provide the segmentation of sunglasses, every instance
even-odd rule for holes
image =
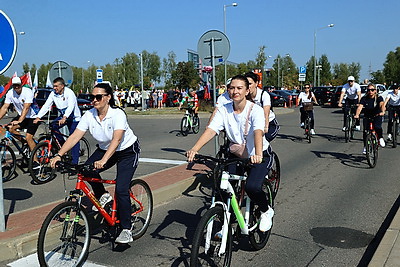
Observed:
[[[96,101],[101,101],[103,97],[103,96],[107,96],[109,94],[98,94],[94,95],[90,94],[89,96],[89,100],[91,101],[98,100]]]
[[[375,91],[377,89],[367,89],[367,91]]]

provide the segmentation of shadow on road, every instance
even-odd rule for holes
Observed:
[[[11,202],[8,213],[7,214],[5,217],[6,224],[7,224],[8,218],[12,213],[14,213],[16,202],[19,200],[25,200],[30,198],[33,196],[32,192],[29,191],[24,189],[16,188],[5,188],[3,192],[4,192],[4,199],[8,200],[12,201]]]
[[[357,230],[344,227],[317,227],[310,230],[310,234],[312,235],[314,242],[326,246],[344,249],[348,249],[361,248],[366,247],[373,240],[374,236],[370,234]]]
[[[350,154],[341,153],[337,152],[317,151],[310,151],[315,154],[318,158],[331,158],[340,160],[342,164],[350,167],[357,168],[361,168],[363,169],[370,168],[366,161],[366,159],[364,155]]]

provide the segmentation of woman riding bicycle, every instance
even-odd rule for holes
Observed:
[[[383,138],[383,132],[382,127],[383,117],[385,113],[385,109],[384,102],[383,98],[377,94],[377,90],[373,84],[368,84],[367,94],[361,98],[360,103],[356,111],[354,118],[358,119],[364,107],[363,131],[363,135],[364,145],[363,154],[366,154],[366,140],[367,132],[369,128],[369,123],[372,122],[377,135],[379,140],[379,144],[383,147],[385,147],[385,142]]]
[[[272,218],[274,214],[273,208],[268,206],[267,197],[262,188],[263,181],[268,173],[273,161],[271,155],[272,151],[268,141],[264,137],[265,118],[263,109],[246,99],[250,96],[249,83],[246,77],[242,75],[238,75],[233,77],[228,88],[229,95],[233,102],[228,103],[219,108],[209,125],[197,142],[186,154],[189,162],[192,162],[199,150],[217,134],[222,130],[225,130],[227,138],[233,143],[244,148],[242,157],[248,157],[253,165],[249,170],[245,190],[248,195],[261,209],[262,213],[259,227],[261,231],[268,231],[272,226]],[[237,166],[231,165],[227,168],[229,173],[238,173]],[[233,158],[238,156],[234,155],[231,150],[228,157]],[[245,132],[249,133],[246,136]]]
[[[304,88],[304,92],[301,92],[297,98],[296,102],[296,106],[300,106],[300,115],[301,127],[304,128],[306,117],[307,119],[307,113],[310,119],[310,129],[311,127],[310,133],[315,136],[314,123],[314,113],[313,108],[312,110],[312,105],[317,103],[317,101],[313,92],[311,92],[310,85],[311,84],[305,84]],[[311,106],[311,108],[308,108],[308,106]]]
[[[395,113],[400,114],[400,95],[398,94],[400,86],[400,85],[396,85],[393,90],[393,91],[388,94],[384,104],[385,108],[389,103],[388,108],[388,124],[387,129],[388,137],[388,141],[392,141],[392,136],[393,120]]]
[[[86,112],[82,117],[75,131],[70,136],[60,150],[51,161],[51,166],[54,168],[57,161],[60,161],[62,156],[66,153],[83,137],[87,130],[91,133],[94,139],[98,141],[98,147],[94,153],[88,159],[85,164],[93,164],[96,170],[88,177],[101,178],[99,174],[117,164],[116,183],[116,193],[120,223],[123,230],[114,242],[121,243],[133,242],[131,231],[131,205],[129,191],[129,185],[137,167],[140,153],[140,147],[138,139],[128,124],[126,115],[123,110],[115,106],[113,95],[113,91],[110,85],[105,83],[100,83],[93,88],[91,96],[94,108]],[[97,199],[103,207],[112,200],[111,196],[105,189],[102,183],[90,183]]]
[[[270,142],[275,138],[279,131],[280,127],[276,118],[275,113],[271,109],[271,98],[268,92],[258,88],[259,76],[253,72],[249,72],[245,74],[249,82],[249,88],[251,97],[255,103],[263,108],[266,121],[264,130],[265,134],[265,138]]]

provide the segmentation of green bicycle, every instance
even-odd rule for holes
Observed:
[[[200,120],[198,116],[192,112],[189,111],[192,109],[188,108],[180,108],[182,109],[186,109],[185,114],[181,121],[181,132],[183,136],[187,136],[190,130],[192,130],[194,134],[197,134],[199,132],[200,126]]]

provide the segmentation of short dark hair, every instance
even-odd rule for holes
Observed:
[[[259,80],[259,76],[253,72],[248,72],[244,75],[246,78],[251,78],[256,84]]]
[[[53,83],[57,83],[58,82],[64,85],[65,85],[65,81],[62,77],[58,77],[54,79],[53,82]]]
[[[234,80],[240,80],[244,82],[245,82],[246,88],[249,89],[249,83],[246,76],[244,75],[237,75],[233,77],[232,76],[231,83]]]

